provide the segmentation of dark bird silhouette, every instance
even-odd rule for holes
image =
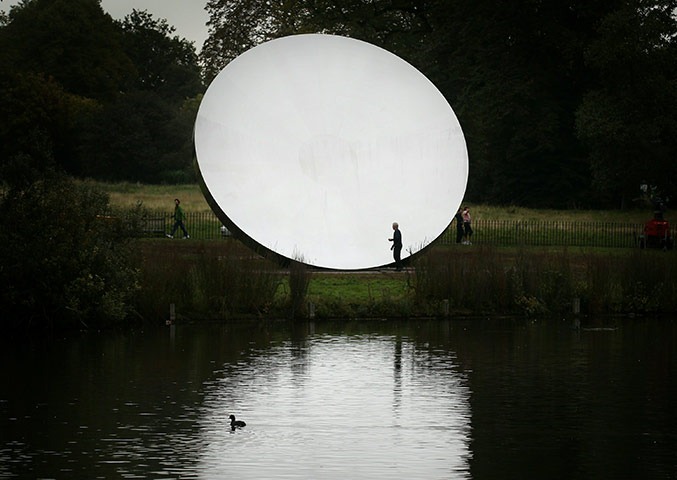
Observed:
[[[230,417],[229,417],[231,421],[230,426],[231,424],[231,428],[239,428],[247,426],[245,422],[240,420],[236,420],[234,415],[230,415]]]

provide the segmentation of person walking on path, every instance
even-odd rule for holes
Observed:
[[[465,239],[463,244],[467,245],[471,245],[470,239],[473,233],[471,226],[471,221],[472,221],[469,209],[466,205],[463,210],[462,214],[464,231],[465,233]]]
[[[178,228],[181,228],[184,234],[184,239],[188,239],[190,237],[185,227],[184,222],[186,218],[185,213],[180,205],[180,201],[177,197],[174,201],[175,203],[175,207],[173,217],[175,222],[171,234],[166,235],[169,238],[173,238]]]
[[[462,210],[460,207],[454,217],[454,219],[456,222],[456,243],[459,244],[462,242],[464,234],[464,222],[462,214]]]
[[[394,231],[393,237],[388,240],[394,243],[391,247],[391,250],[393,250],[393,257],[395,261],[395,267],[398,272],[402,270],[401,258],[402,242],[402,238],[398,223],[394,222],[391,227]]]

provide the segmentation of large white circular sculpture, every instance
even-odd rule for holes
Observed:
[[[383,266],[393,262],[389,239],[392,235],[391,223],[398,221],[403,239],[402,259],[420,251],[445,231],[462,200],[467,182],[468,162],[465,141],[458,120],[444,97],[424,75],[400,58],[372,44],[339,36],[311,34],[286,37],[266,42],[242,54],[225,67],[207,89],[198,112],[195,129],[195,148],[204,194],[222,222],[249,244],[314,266],[350,270]]]

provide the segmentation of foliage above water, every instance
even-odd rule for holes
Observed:
[[[19,183],[9,186],[0,197],[0,216],[3,220],[3,227],[0,232],[0,302],[3,306],[3,318],[6,326],[26,329],[102,327],[126,320],[130,312],[133,296],[138,288],[137,273],[128,262],[128,242],[132,226],[120,217],[104,214],[109,211],[107,197],[98,191],[79,185],[63,175],[48,171],[26,183]]]

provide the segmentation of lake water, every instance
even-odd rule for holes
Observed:
[[[607,320],[603,323],[583,320],[581,329],[566,320],[473,320],[363,321],[319,322],[293,326],[282,321],[239,325],[180,326],[122,333],[92,333],[26,342],[0,342],[0,478],[25,478],[374,479],[554,479],[677,478],[677,321],[666,319]],[[232,414],[247,422],[247,427],[232,431],[227,417]]]

